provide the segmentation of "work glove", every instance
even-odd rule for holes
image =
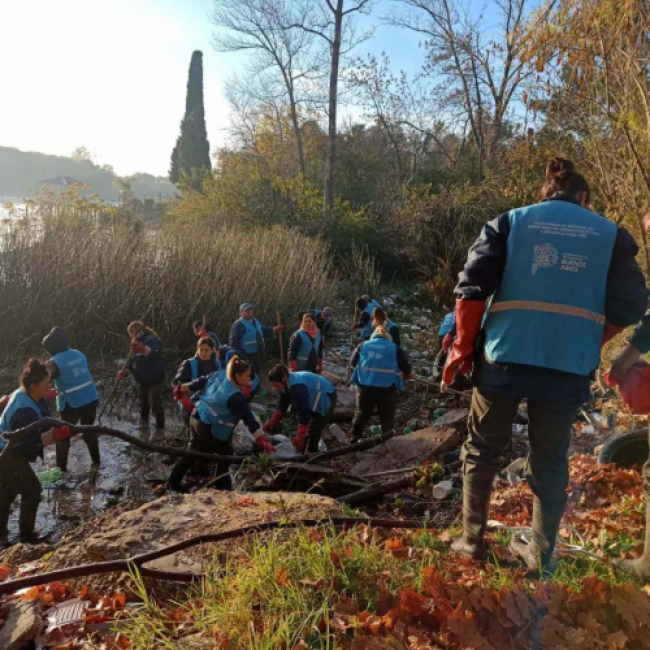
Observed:
[[[125,368],[125,369],[118,371],[116,378],[117,378],[117,381],[121,381],[127,377],[128,377],[130,373],[129,369]]]
[[[323,368],[323,359],[318,359],[317,366],[317,372],[320,373],[322,372]]]
[[[70,426],[59,426],[61,427],[56,427],[52,429],[52,435],[55,441],[59,441],[61,440],[68,439],[71,435]]]
[[[207,331],[202,325],[198,330],[198,337],[201,338],[205,338],[209,336]]]
[[[601,348],[623,330],[625,328],[614,325],[606,320],[604,325],[603,336],[601,344]]]
[[[276,449],[275,448],[266,437],[262,430],[259,430],[253,434],[255,441],[266,453],[270,454],[275,453]]]
[[[173,387],[173,395],[175,400],[180,403],[182,408],[184,412],[189,413],[193,412],[194,406],[194,402],[190,399],[184,386],[179,384]]]
[[[252,383],[249,383],[242,389],[242,393],[247,400],[250,400],[252,396]]]
[[[308,426],[304,424],[298,424],[297,434],[293,440],[292,443],[294,447],[299,454],[303,453],[308,434]]]
[[[59,392],[57,388],[56,387],[52,387],[48,392],[46,395],[46,399],[49,400],[53,400],[58,396]]]
[[[414,378],[414,374],[413,372],[409,372],[409,373],[403,375],[404,379],[406,380],[410,380]]]
[[[442,375],[443,388],[452,383],[457,372],[467,374],[471,370],[474,359],[474,345],[480,331],[486,302],[463,299],[458,299],[456,303],[456,319],[457,335],[449,353]]]
[[[266,423],[263,428],[264,432],[272,432],[283,419],[285,414],[279,410],[275,410],[270,419]]]
[[[297,372],[298,370],[298,365],[297,361],[290,361],[289,363],[289,367],[292,372]]]
[[[629,371],[639,359],[641,355],[640,351],[629,343],[619,354],[614,361],[610,370],[605,375],[605,382],[609,385],[618,385],[623,383]]]
[[[447,334],[443,339],[442,344],[442,348],[443,352],[447,353],[453,344],[454,340],[454,336],[451,334]]]
[[[282,324],[279,324],[273,327],[273,332],[276,333],[283,331],[284,328]]]
[[[142,343],[136,340],[131,342],[130,347],[131,351],[136,354],[143,354],[146,349],[147,346],[146,346]]]

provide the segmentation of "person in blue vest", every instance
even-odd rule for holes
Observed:
[[[43,340],[43,345],[52,358],[47,364],[53,384],[57,391],[56,406],[62,420],[71,424],[94,425],[99,397],[85,354],[70,348],[65,330],[55,326]],[[93,469],[100,467],[100,453],[97,433],[84,433],[83,438],[88,448]],[[70,440],[66,438],[59,441],[56,446],[56,464],[63,472],[67,471],[67,467],[70,447]]]
[[[382,307],[380,303],[369,295],[368,294],[364,294],[361,298],[374,309],[375,308],[380,308]]]
[[[635,258],[639,250],[629,232],[588,209],[590,186],[569,160],[554,158],[547,166],[542,202],[509,211],[487,224],[470,251],[456,289],[456,336],[443,371],[443,388],[452,381],[457,370],[466,374],[475,363],[472,378],[474,385],[468,423],[469,436],[462,449],[463,469],[463,536],[452,544],[455,552],[481,560],[488,556],[484,538],[492,484],[512,437],[512,426],[521,398],[528,402],[530,452],[527,461],[527,479],[534,496],[531,540],[514,537],[510,548],[532,569],[550,571],[557,531],[567,503],[568,457],[573,423],[580,405],[588,399],[591,378],[599,364],[601,344],[642,317],[649,299],[643,276]]]
[[[375,329],[370,340],[361,344],[355,351],[351,360],[351,367],[355,368],[351,380],[357,387],[357,396],[356,411],[352,426],[351,436],[353,443],[361,439],[365,428],[373,415],[377,410],[383,434],[394,429],[395,413],[400,392],[405,392],[404,378],[412,377],[412,367],[403,349],[394,343],[384,326],[380,326]]]
[[[300,371],[321,372],[323,367],[323,338],[311,313],[308,312],[303,315],[300,329],[294,333],[290,340],[288,357],[290,370],[294,372]]]
[[[288,367],[279,363],[269,373],[269,379],[274,390],[279,393],[276,409],[264,428],[265,432],[272,432],[281,421],[290,407],[296,415],[298,422],[297,434],[292,442],[298,453],[313,453],[317,452],[323,430],[331,421],[337,402],[337,394],[333,385],[325,378],[317,374],[309,372],[290,372]]]
[[[265,344],[265,339],[270,337],[277,332],[282,331],[283,327],[281,324],[274,326],[266,326],[261,324],[258,319],[254,317],[254,311],[252,305],[248,303],[243,303],[240,308],[240,317],[232,326],[229,339],[230,346],[245,354],[252,365],[256,372],[259,372],[262,363]]]
[[[330,307],[325,307],[322,309],[314,309],[312,313],[317,326],[321,331],[323,335],[327,335],[333,325],[333,309]]]
[[[440,348],[447,352],[453,342],[453,337],[455,334],[455,311],[446,313],[438,329],[438,339]]]
[[[161,431],[165,426],[165,416],[162,395],[165,378],[163,352],[162,344],[155,331],[140,321],[134,321],[128,325],[127,331],[131,339],[131,346],[132,358],[127,369],[119,372],[117,377],[118,381],[122,380],[132,373],[138,385],[138,390],[140,417],[140,426],[148,426],[150,410],[154,414],[156,429]]]
[[[21,498],[20,504],[19,527],[20,542],[35,543],[39,541],[35,529],[36,517],[41,496],[41,485],[30,464],[43,457],[43,448],[70,437],[70,427],[64,426],[55,428],[44,427],[36,429],[28,435],[8,442],[0,436],[0,534],[0,546],[6,546],[8,535],[8,523],[12,505],[19,494]],[[8,433],[24,428],[50,416],[46,400],[52,389],[49,372],[46,366],[36,359],[30,359],[21,374],[19,388],[13,392],[0,418],[0,434]]]
[[[401,347],[401,334],[399,326],[389,319],[387,313],[380,307],[376,307],[373,311],[372,319],[373,331],[375,331],[379,327],[383,328],[389,335],[392,341],[399,347]]]
[[[181,386],[181,397],[188,397],[193,394],[193,400],[196,405],[190,420],[190,424],[193,436],[191,446],[192,450],[222,455],[233,455],[232,436],[235,428],[239,421],[243,421],[253,436],[257,444],[267,453],[274,453],[275,449],[268,440],[251,410],[244,392],[251,384],[251,364],[234,356],[228,364],[226,371],[218,371],[207,377],[200,377],[196,380]],[[169,480],[170,488],[180,492],[183,478],[193,464],[191,460],[180,459],[173,468]],[[215,485],[220,489],[231,489],[231,482],[228,472],[229,462],[223,461],[216,464],[219,479]]]
[[[353,324],[352,329],[361,329],[362,340],[369,340],[373,330],[372,318],[374,310],[380,305],[374,301],[367,300],[366,298],[362,297],[357,300],[356,306],[360,313],[359,320]]]
[[[217,347],[222,346],[217,334],[213,330],[210,324],[206,323],[204,324],[203,320],[196,320],[193,325],[193,330],[196,337],[200,339],[200,338],[209,337],[215,341]]]

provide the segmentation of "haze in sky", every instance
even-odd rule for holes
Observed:
[[[230,111],[224,96],[224,83],[230,73],[242,67],[244,55],[218,53],[211,44],[214,27],[208,18],[214,0],[46,0],[0,1],[0,93],[0,145],[58,155],[69,155],[76,147],[87,146],[97,164],[111,164],[120,176],[142,171],[165,176],[184,110],[187,73],[192,52],[198,48],[204,53],[204,85],[207,128],[212,151],[226,140]],[[417,69],[423,60],[416,36],[382,27],[373,40],[358,51],[388,52],[396,68]],[[381,0],[376,8],[378,17],[390,2]]]

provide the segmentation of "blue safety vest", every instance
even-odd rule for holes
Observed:
[[[450,313],[446,314],[442,322],[438,331],[438,336],[445,336],[450,333],[455,323],[455,311]]]
[[[264,337],[263,329],[259,321],[255,318],[253,318],[252,323],[242,317],[238,321],[243,324],[245,328],[245,332],[242,336],[240,343],[245,353],[250,354],[256,354],[260,345],[263,347]]]
[[[397,344],[380,337],[378,337],[362,344],[358,363],[352,377],[352,382],[358,385],[387,388],[395,385],[400,392],[405,390],[404,380],[400,372],[397,360]]]
[[[376,300],[371,298],[369,303],[372,308],[381,308],[381,304],[377,301]]]
[[[300,384],[306,385],[309,395],[309,402],[311,411],[325,417],[329,411],[331,406],[330,394],[337,394],[334,386],[325,378],[317,374],[303,371],[304,372],[289,372],[289,387]]]
[[[211,427],[211,433],[213,437],[222,442],[228,441],[232,435],[239,418],[231,412],[227,405],[228,400],[236,393],[241,393],[241,389],[227,379],[224,373],[219,372],[212,377],[198,396],[198,404],[197,408],[200,419]]]
[[[493,362],[531,365],[587,376],[598,367],[605,320],[606,283],[617,232],[615,224],[575,204],[563,201],[548,201],[509,212],[510,230],[507,245],[507,259],[501,284],[491,303],[484,324],[486,357]]]
[[[195,381],[199,376],[199,366],[198,368],[199,360],[197,357],[193,357],[189,360],[191,371],[191,381]],[[214,372],[221,370],[222,366],[219,360],[213,358],[212,362],[214,367]],[[177,401],[176,406],[178,413],[182,416],[186,414],[181,403]]]
[[[58,389],[59,393],[56,398],[56,405],[59,413],[67,407],[80,408],[97,401],[99,397],[96,386],[89,369],[87,358],[80,351],[69,349],[53,356],[52,360],[59,369],[59,377],[53,380],[54,386]]]
[[[22,389],[18,389],[12,393],[8,403],[0,417],[0,434],[12,431],[11,421],[14,415],[19,409],[30,408],[36,413],[39,420],[43,418],[43,414],[38,404]],[[0,449],[2,449],[8,444],[0,435]]]
[[[318,351],[323,337],[319,331],[314,340],[303,330],[299,330],[298,335],[301,340],[301,345],[298,351],[297,360],[299,370],[306,370],[312,350],[318,358]]]
[[[208,337],[212,339],[216,343],[217,347],[221,347],[221,343],[216,333],[212,331],[208,331],[207,333]]]
[[[313,313],[314,313],[314,318],[317,319],[322,317],[323,310],[321,309],[315,309]],[[323,329],[326,329],[328,325],[332,322],[332,317],[329,317],[323,321],[322,325]]]
[[[397,327],[399,331],[399,327],[396,324],[389,320],[387,320],[385,324],[385,328],[388,334],[391,336],[391,341],[392,339],[392,335],[390,331],[393,327]],[[373,333],[377,331],[378,328],[373,328]]]
[[[363,340],[369,340],[374,330],[372,322],[372,317],[375,306],[370,303],[363,309],[363,313],[367,313],[370,317],[364,326],[362,332],[362,336]]]

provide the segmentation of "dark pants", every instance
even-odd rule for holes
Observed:
[[[97,404],[93,404],[78,408],[66,407],[60,414],[60,419],[71,424],[94,425],[97,408]],[[70,447],[70,439],[56,441],[56,462],[58,467],[63,471],[67,471],[67,466]],[[83,433],[83,439],[87,446],[89,451],[92,463],[100,465],[100,456],[98,438],[97,433]]]
[[[34,534],[35,522],[42,491],[40,483],[29,462],[22,454],[10,451],[4,451],[0,471],[0,536],[6,536],[8,532],[8,522],[12,503],[19,494],[21,497],[19,523],[20,538],[27,540]]]
[[[245,357],[251,365],[253,370],[255,374],[260,375],[261,368],[264,356],[264,353],[259,351],[254,353],[246,353]]]
[[[643,481],[645,493],[647,498],[650,499],[650,456],[643,466],[642,471]],[[649,440],[650,444],[650,427],[648,432]]]
[[[306,448],[307,452],[312,453],[317,453],[323,430],[331,422],[332,416],[337,404],[337,397],[335,393],[330,396],[331,403],[330,408],[324,416],[316,413],[312,413],[308,426],[308,434]]]
[[[165,416],[162,398],[162,393],[165,382],[161,382],[152,386],[147,386],[142,384],[138,384],[138,390],[140,413],[140,419],[148,422],[150,410],[153,412],[157,428],[164,428],[165,424]]]
[[[222,455],[233,455],[232,438],[225,442],[217,440],[211,433],[210,426],[204,423],[196,417],[192,417],[190,421],[190,428],[191,438],[190,449],[199,452]],[[169,480],[170,487],[175,490],[180,491],[183,478],[187,473],[197,462],[191,459],[180,458],[176,463],[170,475]],[[217,489],[226,490],[233,489],[228,471],[230,462],[218,462],[216,468],[218,479],[215,485]]]
[[[394,428],[394,424],[395,414],[399,393],[395,387],[387,388],[364,386],[357,387],[356,404],[356,411],[352,427],[352,438],[356,440],[362,437],[365,428],[376,410],[380,420],[383,434]]]

